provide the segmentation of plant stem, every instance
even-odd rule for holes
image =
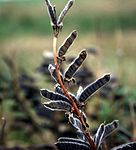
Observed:
[[[79,110],[76,104],[69,94],[62,81],[59,73],[59,69],[57,61],[57,38],[58,40],[57,36],[54,36],[53,39],[53,45],[54,59],[54,63],[57,77],[58,81],[58,83],[59,83],[62,90],[66,97],[68,98],[72,105],[76,114],[80,120],[82,124],[84,132],[87,138],[89,143],[90,143],[92,150],[95,150],[95,146],[93,141],[91,137],[89,132],[87,131],[86,127],[86,123],[85,123],[80,111]]]

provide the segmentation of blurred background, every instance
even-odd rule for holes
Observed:
[[[0,146],[5,147],[13,147],[17,146],[34,148],[53,149],[53,143],[61,136],[67,136],[76,137],[75,131],[70,126],[66,117],[61,113],[52,112],[44,108],[40,101],[45,101],[41,97],[39,91],[42,88],[47,88],[53,91],[55,83],[51,78],[47,68],[49,63],[52,63],[52,31],[50,24],[46,7],[43,0],[0,0],[0,118],[5,117],[5,119],[0,119]],[[62,44],[65,38],[69,35],[71,31],[76,29],[78,31],[79,35],[67,55],[67,60],[63,69],[77,56],[78,52],[84,48],[88,50],[89,55],[81,69],[76,73],[77,85],[72,88],[71,92],[75,92],[80,84],[84,87],[97,78],[103,76],[106,72],[111,73],[112,77],[111,81],[94,96],[92,97],[87,106],[86,110],[91,133],[93,136],[100,123],[105,122],[107,123],[115,119],[119,119],[120,127],[116,133],[111,136],[105,141],[105,146],[107,142],[108,149],[120,144],[136,140],[136,82],[135,78],[136,70],[136,15],[136,0],[102,0],[104,1],[96,0],[76,0],[74,5],[68,14],[64,21],[64,26],[58,41],[58,47]],[[51,3],[56,5],[57,10],[57,14],[59,14],[68,0],[51,0]],[[112,143],[110,143],[112,138],[116,140]]]

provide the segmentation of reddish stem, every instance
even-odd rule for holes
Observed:
[[[89,132],[87,131],[86,127],[86,123],[85,123],[81,113],[78,108],[76,104],[69,94],[62,81],[59,73],[59,69],[57,61],[57,38],[58,37],[54,36],[53,41],[53,45],[54,59],[54,63],[56,71],[56,75],[57,75],[58,82],[60,85],[63,92],[67,98],[68,98],[72,105],[76,114],[80,120],[82,124],[84,132],[91,146],[91,149],[94,150],[96,149],[93,141],[91,137]]]

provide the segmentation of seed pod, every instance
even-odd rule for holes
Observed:
[[[69,100],[63,95],[56,93],[53,92],[46,89],[41,89],[40,92],[43,97],[53,101],[56,101],[61,100],[70,104],[71,104]]]
[[[64,56],[68,49],[72,44],[77,36],[77,32],[75,29],[74,32],[73,30],[64,42],[59,48],[58,51],[58,57],[63,60],[64,60],[63,56]]]
[[[85,59],[87,55],[86,50],[82,50],[78,56],[79,57],[75,58],[75,60],[70,64],[66,70],[65,74],[64,75],[64,79],[69,79],[67,80],[71,79],[76,72],[82,64]]]
[[[82,116],[85,123],[86,123],[86,127],[89,128],[89,124],[87,122],[87,118],[86,114],[82,111],[81,112]]]
[[[79,97],[79,100],[77,100],[81,103],[84,103],[90,96],[100,88],[106,84],[110,79],[110,74],[108,74],[103,77],[97,80],[91,84],[86,87]]]
[[[51,75],[56,82],[57,82],[57,77],[56,73],[55,68],[52,64],[49,64],[48,69]],[[63,78],[61,72],[59,72],[60,74],[61,79],[63,82]]]
[[[46,3],[49,16],[50,16],[51,24],[53,26],[57,25],[57,19],[56,15],[55,6],[53,7],[50,2],[50,0],[45,0]]]
[[[64,141],[73,142],[82,143],[89,147],[90,147],[89,143],[86,142],[80,139],[71,138],[67,137],[61,137],[57,140],[60,142],[60,141]]]
[[[53,111],[56,111],[54,110],[59,111],[70,111],[72,107],[72,105],[66,102],[59,100],[58,101],[54,101],[44,102],[43,105],[47,108]]]
[[[76,96],[76,97],[78,100],[80,96],[83,91],[83,87],[81,86],[79,86]]]
[[[79,130],[77,130],[76,134],[77,132],[77,137],[82,140],[85,141],[87,141],[87,139],[84,133],[85,132],[83,132]]]
[[[60,93],[58,94],[64,95],[64,94],[59,84],[56,84],[55,87],[55,93]]]
[[[82,145],[82,143],[89,147],[90,147],[89,143],[86,142],[80,139],[71,138],[67,137],[61,137],[57,140],[60,142],[61,140],[62,142],[65,141],[70,142],[74,142],[81,143]]]
[[[113,148],[110,150],[134,150],[136,147],[136,142],[128,142],[130,143],[123,144]]]
[[[100,145],[101,145],[103,136],[105,131],[105,127],[103,122],[99,127],[96,134],[95,134],[94,138],[94,142],[97,149],[99,149]]]
[[[114,121],[106,125],[105,126],[105,131],[103,136],[103,140],[114,131],[118,128],[119,125],[118,120],[114,120]]]
[[[72,6],[74,2],[74,0],[69,0],[65,7],[64,8],[61,12],[58,19],[57,23],[58,25],[61,24],[64,18],[68,11]]]
[[[57,143],[54,144],[57,146],[58,150],[90,150],[91,149],[89,144],[86,142],[82,140],[78,139],[71,138],[67,138],[63,137],[65,138],[61,137],[63,138],[59,138]]]
[[[64,94],[59,85],[56,85],[55,90],[55,92],[60,94],[63,95],[64,95]],[[72,99],[76,102],[77,102],[77,100],[75,96],[76,95],[71,94],[73,93],[68,92]]]
[[[79,119],[74,116],[73,117],[73,113],[69,113],[68,120],[69,118],[69,121],[73,127],[74,127],[78,130],[82,131],[83,129],[82,130],[82,125]]]

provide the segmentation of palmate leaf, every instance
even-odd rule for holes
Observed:
[[[88,143],[78,139],[71,138],[67,138],[63,137],[65,138],[61,137],[63,138],[59,138],[57,143],[54,144],[57,146],[58,150],[91,150],[89,144]]]
[[[136,148],[136,142],[131,142],[126,144],[120,145],[111,149],[112,150],[135,150]]]
[[[47,108],[53,111],[68,111],[68,113],[71,109],[72,107],[73,106],[68,103],[60,100],[56,101],[54,101],[44,102],[43,105]]]
[[[97,80],[86,87],[80,95],[78,101],[81,103],[85,103],[89,97],[93,94],[100,88],[106,84],[110,79],[110,74],[108,74],[103,77]]]
[[[56,101],[60,100],[68,103],[71,104],[69,100],[63,95],[50,91],[46,89],[41,89],[40,92],[43,97],[49,99],[47,100]]]

